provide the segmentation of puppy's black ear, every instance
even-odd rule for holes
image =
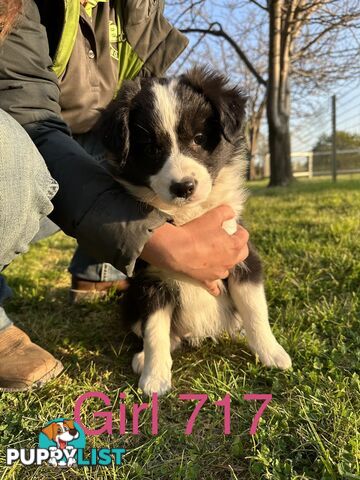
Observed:
[[[182,81],[199,93],[203,94],[207,99],[211,103],[218,113],[220,122],[225,138],[229,141],[241,130],[245,114],[246,97],[239,87],[229,85],[229,79],[218,72],[205,67],[195,67],[181,77]]]
[[[111,163],[116,164],[119,168],[123,167],[126,162],[130,147],[129,130],[129,114],[132,101],[141,88],[139,80],[133,81],[124,81],[120,90],[115,99],[111,101],[107,108],[103,112],[94,129],[96,133],[102,141],[103,145],[111,154]]]

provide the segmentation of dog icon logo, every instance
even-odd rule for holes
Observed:
[[[24,448],[6,448],[6,465],[11,466],[18,462],[23,466],[35,465],[39,466],[45,464],[55,467],[75,467],[80,470],[81,467],[98,466],[122,465],[123,456],[127,451],[123,448],[91,448],[85,451],[86,444],[85,427],[71,419],[65,418],[57,418],[48,422],[40,431],[38,437],[38,447]]]
[[[42,429],[39,435],[39,448],[49,449],[50,455],[48,462],[50,465],[64,467],[71,467],[77,465],[77,450],[85,448],[86,440],[85,435],[81,428],[77,423],[70,419],[62,418],[58,418],[47,423]]]

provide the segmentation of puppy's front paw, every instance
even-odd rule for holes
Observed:
[[[159,396],[164,394],[171,389],[171,372],[165,375],[157,375],[154,373],[147,374],[142,372],[139,382],[139,386],[145,394],[149,395],[149,396],[153,393],[157,393]]]
[[[140,374],[142,373],[144,366],[144,351],[142,351],[135,354],[134,354],[132,362],[132,368],[135,373]]]
[[[263,348],[256,349],[256,353],[257,353],[260,359],[263,364],[269,367],[275,367],[284,370],[291,368],[292,364],[291,358],[282,346],[279,343],[275,342],[270,346]]]

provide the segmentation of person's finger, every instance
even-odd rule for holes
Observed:
[[[224,279],[228,277],[229,275],[229,270],[225,270],[219,277],[220,279]]]
[[[206,213],[213,215],[216,215],[216,219],[217,223],[221,226],[226,221],[234,218],[235,217],[235,213],[233,209],[228,205],[221,205],[213,209]]]
[[[235,249],[239,249],[239,250],[247,243],[249,239],[249,235],[248,231],[241,226],[239,224],[237,231],[231,236],[233,243]]]
[[[249,256],[249,251],[248,244],[245,244],[240,250],[238,253],[237,263],[242,262]]]
[[[209,292],[211,294],[214,296],[219,296],[220,294],[220,289],[218,285],[217,281],[213,282],[205,282],[205,286],[206,288]]]
[[[234,236],[236,236],[240,238],[246,238],[246,241],[248,241],[249,237],[249,233],[243,226],[238,224],[236,232],[235,231]]]

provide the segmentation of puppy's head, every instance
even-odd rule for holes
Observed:
[[[117,97],[108,107],[97,126],[105,146],[110,153],[114,175],[141,192],[150,191],[153,197],[168,205],[181,206],[185,204],[194,204],[206,200],[221,169],[232,160],[241,134],[245,105],[245,97],[238,88],[229,86],[226,78],[219,74],[206,69],[195,68],[183,76],[167,79],[144,79],[125,83]],[[151,196],[143,194],[148,200]]]

